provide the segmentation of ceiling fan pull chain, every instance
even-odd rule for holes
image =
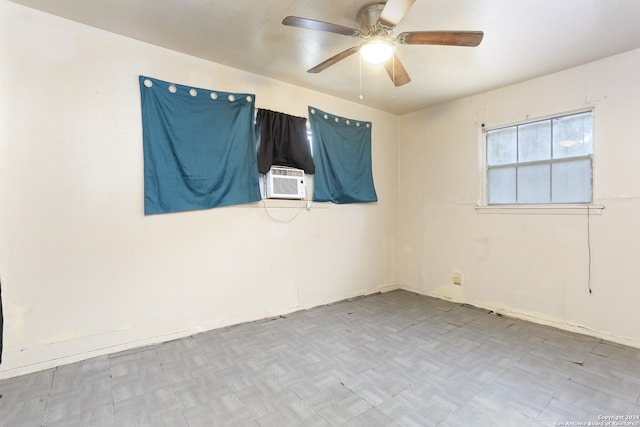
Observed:
[[[392,94],[392,98],[394,101],[397,97],[396,92],[396,84],[395,67],[396,63],[395,58],[395,51],[394,53],[391,60],[392,60],[392,87],[393,85]]]
[[[362,88],[362,59],[360,55],[358,55],[359,57],[359,99],[362,100],[363,100]]]

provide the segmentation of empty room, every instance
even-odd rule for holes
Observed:
[[[0,0],[0,427],[63,426],[629,426],[640,427],[640,281],[633,271],[640,258],[640,4],[638,0],[353,0],[189,0]]]

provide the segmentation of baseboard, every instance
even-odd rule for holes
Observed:
[[[626,346],[640,349],[640,340],[627,337],[622,337],[609,333],[592,329],[586,326],[569,322],[565,320],[548,316],[543,317],[539,314],[516,309],[512,307],[473,300],[453,298],[432,292],[427,292],[411,286],[405,285],[399,285],[398,288],[406,291],[439,299],[456,303],[471,305],[480,308],[502,315],[546,326],[553,327],[557,329],[576,333],[593,337]]]
[[[196,322],[193,318],[185,318],[165,322],[161,324],[131,328],[61,341],[36,345],[32,347],[19,349],[4,348],[2,365],[0,365],[0,380],[41,371],[104,355],[169,341],[190,336],[202,332],[241,323],[264,320],[264,318],[248,319],[233,318],[217,319]],[[367,290],[363,290],[347,295],[344,299],[394,290],[399,288],[394,284],[386,284]],[[307,307],[299,306],[287,308],[276,314],[270,314],[266,317],[278,316],[337,302],[333,300]]]
[[[161,324],[110,332],[93,336],[39,345],[34,347],[15,350],[5,348],[3,355],[3,362],[0,368],[0,379],[23,375],[77,362],[95,357],[182,338],[208,330],[228,326],[233,323],[210,322],[210,324],[196,324],[191,317]],[[344,300],[379,293],[384,293],[400,289],[414,293],[457,303],[468,304],[503,315],[563,330],[590,336],[623,345],[640,349],[640,342],[634,339],[622,337],[591,329],[582,325],[572,324],[562,319],[544,318],[534,314],[504,306],[475,301],[460,300],[421,290],[407,285],[387,284],[365,291],[355,292]],[[293,307],[279,314],[284,315],[295,311],[309,309],[314,307]],[[325,304],[335,303],[337,301],[329,301]],[[255,319],[247,321],[258,321],[262,319]],[[237,323],[243,323],[240,319]]]
[[[151,325],[135,328],[131,328],[67,340],[41,344],[32,347],[15,350],[10,348],[5,348],[3,352],[3,360],[0,369],[0,379],[8,378],[45,370],[103,355],[173,340],[191,335],[197,331],[191,318],[187,318],[164,323],[159,325]]]

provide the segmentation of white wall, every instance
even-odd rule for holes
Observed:
[[[5,313],[5,345],[0,377],[6,377],[117,350],[187,335],[198,331],[271,316],[395,286],[398,226],[397,203],[397,117],[380,111],[77,24],[1,0],[0,7],[0,273]],[[145,217],[143,213],[143,165],[138,74],[187,85],[225,91],[256,93],[256,106],[306,117],[308,104],[342,116],[373,122],[373,170],[379,203],[348,205],[314,204],[310,211],[295,207],[295,202],[272,205],[271,216],[285,220],[297,214],[288,224],[271,219],[260,204]]]
[[[478,305],[494,310],[640,347],[640,286],[636,270],[640,248],[640,127],[638,104],[640,100],[640,49],[555,74],[456,101],[401,117],[399,131],[400,208],[399,261],[399,279],[404,287],[427,294]],[[482,163],[483,138],[481,124],[491,127],[582,109],[595,106],[594,205],[604,205],[604,210],[592,209],[588,217],[585,210],[475,209],[482,200],[483,182]],[[463,286],[451,284],[454,270],[463,273]],[[589,237],[591,249],[591,294],[589,288]]]

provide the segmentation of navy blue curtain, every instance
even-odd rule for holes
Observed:
[[[307,135],[306,118],[295,116],[259,108],[256,117],[256,132],[258,169],[260,173],[267,173],[272,165],[288,166],[302,169],[308,174],[315,174],[315,168]]]
[[[337,116],[325,112],[313,107],[309,107],[309,118],[312,132],[313,154],[316,171],[314,178],[314,201],[328,201],[339,204],[361,202],[371,202],[378,201],[373,181],[371,158],[371,123]]]
[[[175,84],[143,76],[139,76],[143,127],[145,214],[152,214],[202,209],[253,202],[261,199],[255,151],[254,125],[255,95],[219,92]]]

